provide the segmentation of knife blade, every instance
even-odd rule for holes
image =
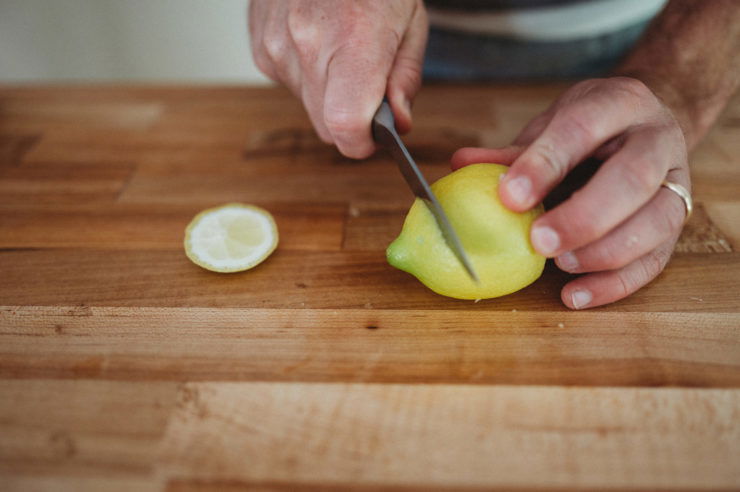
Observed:
[[[479,280],[458,236],[443,209],[417,165],[395,129],[395,120],[388,101],[385,97],[372,119],[372,131],[374,140],[387,149],[395,159],[402,174],[415,196],[421,199],[432,213],[446,243],[471,278],[478,284]]]

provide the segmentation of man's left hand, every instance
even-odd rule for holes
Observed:
[[[479,162],[490,162],[511,165],[499,188],[500,197],[505,206],[514,211],[523,212],[536,206],[575,166],[592,156],[605,161],[590,181],[567,200],[538,218],[531,228],[531,240],[535,249],[544,256],[553,258],[561,270],[582,275],[565,285],[561,293],[562,301],[572,309],[589,308],[617,301],[635,292],[656,277],[668,262],[686,216],[685,205],[679,196],[661,185],[665,179],[690,189],[686,144],[682,130],[671,112],[644,83],[632,78],[616,77],[582,81],[562,94],[551,107],[528,124],[510,147],[498,149],[463,148],[452,157],[453,169]]]

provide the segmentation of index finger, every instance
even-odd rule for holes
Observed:
[[[379,42],[374,37],[366,41],[356,41],[341,48],[332,56],[328,63],[323,115],[325,125],[341,153],[350,158],[365,158],[372,154],[375,148],[371,132],[371,120],[385,93],[389,73],[394,59],[396,44]]]
[[[645,118],[642,103],[649,91],[641,82],[630,79],[621,79],[617,81],[591,80],[570,89],[578,91],[570,100],[564,100],[556,110],[542,132],[513,163],[500,188],[500,196],[503,203],[512,210],[521,212],[531,208],[542,201],[550,190],[563,180],[569,171],[607,141],[620,134],[631,126],[641,122]]]

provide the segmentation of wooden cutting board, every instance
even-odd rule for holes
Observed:
[[[691,490],[740,488],[740,117],[740,98],[733,102],[691,160],[697,209],[664,273],[650,285],[616,305],[571,313],[560,304],[559,291],[569,277],[550,265],[537,283],[511,296],[475,303],[439,297],[384,261],[384,248],[396,235],[412,199],[393,163],[383,154],[359,163],[347,160],[316,139],[299,104],[285,90],[269,88],[7,87],[0,89],[0,490],[435,490]],[[431,181],[449,172],[448,158],[458,147],[504,145],[563,89],[559,87],[432,86],[424,88],[415,107],[415,129],[406,140]],[[277,253],[253,271],[226,275],[207,272],[187,261],[182,248],[184,226],[201,209],[233,201],[253,203],[274,213],[282,238]]]

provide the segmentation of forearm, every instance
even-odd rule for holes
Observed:
[[[740,84],[740,0],[672,0],[650,26],[641,40],[632,52],[618,67],[614,74],[633,77],[643,81],[672,111],[684,133],[688,149],[693,148],[707,132]]]

